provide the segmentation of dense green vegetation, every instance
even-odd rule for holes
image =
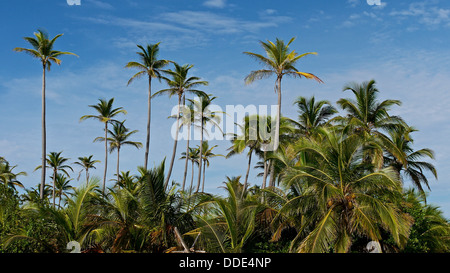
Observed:
[[[43,160],[36,168],[42,171],[42,179],[36,188],[26,189],[20,181],[26,173],[17,171],[6,158],[0,157],[0,252],[26,253],[31,252],[70,252],[69,242],[78,242],[83,252],[143,252],[154,253],[181,251],[282,253],[287,252],[368,252],[366,245],[372,241],[378,242],[383,252],[450,252],[450,225],[438,207],[426,203],[426,189],[431,190],[427,176],[437,177],[437,169],[427,160],[434,159],[434,152],[426,148],[415,150],[412,134],[417,131],[400,117],[391,115],[389,110],[402,104],[397,100],[378,101],[379,91],[374,80],[346,85],[343,89],[348,97],[338,100],[335,108],[330,101],[300,96],[294,103],[299,117],[290,119],[281,115],[281,84],[284,75],[321,81],[315,74],[297,71],[296,65],[302,57],[315,53],[298,54],[289,47],[293,41],[260,42],[265,54],[244,52],[264,65],[262,69],[250,72],[244,81],[249,84],[256,80],[274,76],[279,114],[275,117],[254,115],[245,117],[242,123],[242,134],[233,136],[226,155],[219,155],[203,136],[207,124],[219,124],[220,112],[208,112],[208,106],[217,98],[196,88],[207,86],[209,82],[188,74],[193,66],[158,59],[159,44],[139,46],[140,62],[130,61],[125,67],[139,69],[127,84],[142,76],[148,76],[148,113],[144,163],[136,162],[136,170],[120,170],[120,150],[130,146],[138,149],[145,146],[131,139],[136,130],[130,130],[120,118],[127,110],[114,106],[114,98],[91,105],[92,112],[82,116],[80,120],[94,119],[102,123],[104,135],[94,139],[105,144],[104,162],[96,160],[94,155],[79,155],[77,162],[71,162],[60,152],[46,152],[45,128],[45,74],[52,62],[60,64],[59,56],[73,53],[54,51],[53,44],[60,34],[51,40],[46,33],[39,31],[34,38],[24,38],[34,49],[15,48],[41,60],[43,67]],[[168,169],[165,160],[151,170],[147,168],[149,155],[151,102],[158,95],[176,96],[178,109],[175,119],[177,131]],[[206,170],[213,156],[231,157],[245,152],[248,158],[248,165],[242,177],[224,177],[223,186],[225,194],[220,196],[205,192]],[[199,128],[202,138],[195,146],[188,140],[182,152],[177,150],[179,129],[184,126],[190,132]],[[106,186],[109,153],[117,153],[117,165],[111,188]],[[175,158],[180,158],[184,164],[183,181],[171,181]],[[259,184],[251,185],[248,178],[251,167],[262,170]],[[155,78],[167,83],[167,88],[152,94],[151,81]],[[74,170],[72,166],[79,168],[78,178],[84,178],[76,189],[70,185]],[[90,176],[89,172],[100,165],[104,167],[103,180]],[[51,171],[51,185],[45,182],[45,170]],[[275,139],[267,139],[267,132],[275,131]],[[187,96],[200,96],[199,102]],[[255,119],[257,126],[250,126]]]

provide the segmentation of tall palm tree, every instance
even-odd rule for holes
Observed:
[[[119,172],[120,150],[122,146],[133,146],[139,149],[142,147],[142,143],[128,140],[130,136],[138,132],[137,130],[129,131],[129,129],[124,126],[124,121],[120,122],[113,123],[113,129],[108,131],[110,137],[106,138],[110,145],[109,150],[111,153],[115,150],[117,150],[117,170],[116,175],[118,181],[119,179]],[[105,137],[98,137],[93,141],[105,141]]]
[[[184,152],[182,153],[182,157],[179,159],[186,159],[191,161],[192,170],[191,171],[191,179],[189,191],[193,189],[194,170],[194,165],[197,164],[198,166],[199,162],[199,150],[198,148],[188,147],[189,151],[186,157],[186,152]],[[182,189],[184,192],[185,186],[184,182],[183,185]]]
[[[298,117],[298,122],[295,123],[301,132],[302,135],[309,136],[313,134],[315,129],[325,124],[330,117],[338,111],[331,105],[331,103],[325,100],[316,101],[314,96],[308,99],[304,97],[299,96],[294,102],[298,109],[299,116]]]
[[[159,43],[154,44],[146,45],[146,48],[140,45],[136,46],[142,51],[137,53],[140,59],[140,62],[129,62],[126,66],[126,68],[134,68],[139,70],[128,82],[128,86],[135,79],[143,76],[144,75],[148,75],[148,105],[147,126],[146,145],[144,167],[147,168],[149,152],[150,140],[150,134],[151,112],[151,101],[152,95],[151,90],[152,78],[161,79],[161,72],[164,66],[166,66],[170,61],[164,59],[160,60],[158,59],[159,49]]]
[[[17,186],[21,188],[24,188],[23,184],[18,180],[17,179],[18,176],[26,176],[27,174],[28,173],[21,171],[23,172],[14,173],[13,171],[17,166],[18,165],[12,166],[11,166],[9,162],[5,160],[0,160],[0,182],[1,182],[5,185],[15,190],[16,185]]]
[[[56,152],[51,152],[48,156],[46,160],[46,164],[45,166],[53,171],[52,180],[53,178],[53,207],[57,206],[55,202],[56,198],[56,181],[58,172],[60,171],[62,172],[69,177],[70,177],[69,172],[68,174],[67,169],[70,169],[73,173],[73,169],[70,166],[65,164],[69,161],[69,158],[65,158],[61,156],[62,152],[62,151],[58,153]],[[35,167],[35,170],[41,169],[42,165]]]
[[[265,117],[257,115],[245,116],[242,125],[237,124],[241,129],[243,135],[234,135],[231,141],[232,145],[228,150],[227,158],[237,154],[241,154],[247,148],[249,148],[248,157],[248,164],[244,182],[244,187],[247,188],[249,173],[251,165],[252,155],[253,154],[263,150],[264,138],[262,138],[263,133],[262,130],[265,129],[270,126],[270,117]],[[259,128],[265,118],[268,123],[265,124],[266,128]],[[265,170],[266,173],[266,167]]]
[[[362,137],[366,142],[369,148],[365,156],[367,161],[377,162],[376,166],[381,168],[383,156],[383,149],[389,150],[392,154],[396,156],[398,160],[404,164],[406,159],[403,157],[401,152],[383,132],[389,130],[398,130],[402,127],[406,126],[405,122],[398,116],[393,116],[388,113],[392,106],[401,104],[400,100],[392,100],[390,99],[379,102],[377,98],[379,90],[377,89],[375,79],[361,84],[355,83],[350,83],[344,87],[343,91],[350,91],[355,95],[355,99],[342,98],[336,102],[343,110],[347,111],[347,116],[334,118],[334,120],[343,124],[346,129]]]
[[[57,51],[53,49],[54,44],[57,39],[64,34],[57,34],[54,38],[50,39],[47,33],[41,29],[34,33],[35,37],[23,37],[32,47],[32,49],[18,47],[13,50],[19,52],[24,52],[41,61],[43,74],[42,75],[42,145],[42,155],[41,153],[42,166],[45,166],[46,162],[46,70],[50,72],[51,64],[54,63],[60,65],[61,61],[58,57],[65,55],[72,55],[77,56],[76,54],[69,52]],[[40,198],[43,199],[43,195],[46,175],[46,168],[44,167],[41,174],[41,185]]]
[[[276,75],[275,91],[278,95],[278,104],[275,134],[274,149],[278,149],[279,141],[278,139],[281,114],[281,83],[283,76],[304,77],[308,79],[313,79],[320,83],[324,82],[312,73],[301,72],[295,67],[299,60],[305,56],[312,54],[318,54],[315,52],[310,52],[298,55],[299,54],[289,48],[290,44],[296,39],[292,37],[286,45],[284,41],[277,38],[275,43],[268,40],[267,42],[260,41],[260,44],[263,48],[266,54],[266,56],[250,52],[244,52],[244,54],[251,56],[261,63],[266,68],[250,72],[251,73],[245,77],[245,83],[249,84],[259,79],[267,78],[273,75]]]
[[[169,88],[158,91],[152,96],[167,95],[170,97],[176,94],[178,97],[176,125],[176,133],[174,137],[174,143],[172,156],[167,175],[165,183],[165,187],[167,188],[171,175],[176,154],[177,142],[178,142],[179,126],[181,111],[182,103],[186,94],[190,93],[199,96],[206,96],[206,94],[202,91],[195,89],[199,86],[207,86],[209,82],[205,81],[201,81],[199,77],[192,76],[188,77],[188,72],[194,66],[187,64],[182,66],[176,63],[174,63],[175,70],[164,70],[164,73],[170,77],[160,77],[165,81]]]
[[[430,188],[427,177],[425,176],[424,171],[430,171],[437,180],[437,171],[434,165],[428,162],[420,160],[420,158],[427,157],[434,160],[434,153],[431,149],[425,148],[415,151],[412,146],[413,140],[410,135],[413,132],[418,131],[412,127],[402,127],[399,129],[389,131],[389,135],[397,150],[401,151],[402,157],[406,159],[405,165],[390,152],[388,150],[384,159],[386,165],[394,167],[401,178],[401,174],[403,174],[405,178],[409,178],[413,184],[419,191],[420,193],[424,195],[424,200],[426,201],[425,193],[422,184],[424,184],[430,191]]]
[[[200,134],[199,157],[199,163],[197,187],[196,192],[198,192],[200,188],[201,182],[202,166],[203,158],[202,160],[203,154],[203,146],[205,125],[210,124],[214,126],[223,133],[219,125],[221,119],[220,115],[224,113],[220,111],[211,111],[210,107],[212,103],[217,97],[211,97],[208,95],[199,98],[199,100],[195,100],[189,99],[189,101],[193,104],[194,108],[194,116],[195,116],[194,120],[197,125],[196,127],[200,128]]]
[[[203,145],[202,149],[203,153],[202,157],[203,163],[202,185],[202,192],[204,192],[205,178],[205,176],[206,168],[209,167],[210,163],[210,158],[214,157],[223,156],[225,155],[217,154],[213,153],[214,148],[218,147],[218,145],[215,145],[211,147],[209,147],[209,142],[207,141],[205,141],[201,144]],[[200,150],[199,147],[198,150]]]
[[[99,102],[95,105],[88,105],[97,111],[97,115],[85,115],[80,118],[80,122],[87,119],[95,119],[103,123],[104,123],[105,139],[107,139],[108,129],[108,124],[113,123],[119,122],[113,118],[121,113],[125,114],[127,113],[122,107],[114,108],[113,107],[114,98],[112,98],[108,101],[99,98]],[[108,152],[108,141],[105,141],[105,164],[103,180],[103,187],[102,192],[105,193],[106,177],[107,172]]]
[[[96,169],[96,167],[94,166],[96,163],[100,163],[101,161],[92,159],[93,155],[88,156],[90,157],[78,157],[78,159],[79,161],[73,163],[80,166],[83,168],[79,173],[78,179],[79,179],[82,171],[84,170],[85,172],[86,180],[86,184],[90,183],[89,182],[89,169]]]

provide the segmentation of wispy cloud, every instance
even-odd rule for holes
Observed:
[[[115,26],[127,29],[127,36],[113,38],[112,44],[120,48],[127,48],[136,44],[136,42],[143,41],[155,40],[164,42],[165,45],[171,49],[175,49],[181,46],[203,46],[214,39],[215,35],[238,35],[241,37],[250,37],[254,34],[260,33],[264,29],[277,27],[282,24],[293,21],[291,17],[280,15],[274,9],[270,9],[257,13],[259,18],[254,20],[250,20],[227,16],[207,11],[194,11],[186,10],[174,12],[167,12],[154,17],[148,20],[144,19],[136,19],[110,16],[88,17],[78,17],[78,19],[108,26]]]
[[[409,5],[407,9],[399,10],[395,10],[390,13],[391,16],[399,17],[397,18],[401,19],[405,19],[412,18],[419,23],[423,24],[429,27],[433,27],[442,26],[450,27],[450,8],[445,8],[433,6],[427,2],[414,2]]]
[[[217,8],[224,8],[226,5],[226,0],[208,0],[204,2],[203,5],[208,7]]]

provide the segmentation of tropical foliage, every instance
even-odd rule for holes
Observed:
[[[431,177],[437,179],[437,170],[429,160],[434,159],[434,152],[427,148],[415,148],[412,134],[418,131],[399,116],[391,115],[390,110],[402,104],[396,99],[378,100],[379,91],[374,80],[344,85],[343,91],[351,91],[352,97],[339,99],[334,107],[331,101],[301,96],[294,101],[298,117],[281,116],[281,81],[284,76],[304,77],[323,83],[315,74],[298,71],[296,67],[301,58],[315,53],[298,54],[290,47],[294,39],[288,42],[278,39],[260,43],[266,55],[244,52],[264,65],[263,69],[252,71],[245,79],[246,83],[272,76],[276,77],[275,89],[277,96],[278,111],[276,116],[248,115],[238,125],[240,132],[231,136],[231,143],[227,142],[227,156],[221,155],[216,151],[220,145],[207,141],[204,137],[208,125],[219,127],[222,113],[209,108],[218,98],[199,89],[207,86],[208,82],[190,74],[193,65],[180,65],[172,61],[158,59],[159,43],[145,47],[138,45],[140,62],[129,62],[126,67],[139,69],[127,84],[142,76],[148,76],[148,110],[144,165],[136,164],[135,170],[120,170],[120,150],[126,146],[144,147],[141,142],[132,139],[137,131],[126,127],[118,115],[128,113],[121,107],[113,107],[114,99],[99,99],[99,103],[88,106],[96,113],[82,116],[79,121],[94,119],[102,123],[104,135],[92,138],[105,144],[104,172],[103,180],[89,173],[100,163],[93,155],[79,156],[74,163],[59,152],[44,153],[44,161],[35,169],[51,170],[52,184],[47,184],[44,177],[36,187],[27,188],[20,180],[26,173],[0,156],[0,252],[45,252],[54,253],[71,252],[73,245],[79,245],[82,252],[95,253],[145,252],[150,253],[177,252],[289,252],[314,253],[369,252],[368,243],[378,243],[384,252],[450,252],[450,225],[439,208],[426,202],[426,196],[433,186]],[[168,169],[165,160],[149,169],[151,100],[158,95],[177,96],[177,110],[175,116],[176,132]],[[205,192],[214,181],[207,173],[208,167],[216,163],[215,157],[234,157],[245,153],[248,160],[239,170],[242,175],[234,177],[225,176],[221,195]],[[58,56],[71,53],[52,51],[53,43],[60,35],[50,40],[44,32],[39,31],[34,38],[25,38],[35,49],[16,48],[42,60],[45,92],[45,71],[52,61],[59,64]],[[107,186],[108,155],[117,151],[117,166],[112,184]],[[181,152],[176,150],[181,128],[187,129],[186,149]],[[183,178],[178,181],[172,173],[178,157],[184,164]],[[152,94],[151,81],[156,78],[168,86]],[[86,179],[73,186],[76,182],[70,175],[75,170]],[[255,179],[250,176],[251,167],[262,170]],[[191,139],[191,132],[200,131],[200,139]],[[169,64],[173,65],[173,69],[162,69]],[[45,152],[45,133],[42,144]]]

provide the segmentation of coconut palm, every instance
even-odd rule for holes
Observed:
[[[367,161],[377,162],[376,167],[381,167],[383,162],[383,150],[387,150],[397,157],[398,160],[404,164],[406,159],[403,157],[401,152],[383,132],[389,130],[397,130],[406,125],[400,116],[392,116],[387,112],[395,105],[401,105],[400,100],[385,100],[380,103],[377,99],[377,95],[379,91],[376,87],[375,79],[361,84],[355,83],[350,83],[344,87],[343,91],[352,91],[355,96],[355,100],[351,99],[343,98],[336,102],[343,110],[347,111],[347,116],[334,118],[334,120],[344,125],[346,129],[362,137],[366,142],[367,153],[365,157]]]
[[[413,132],[418,131],[412,127],[402,127],[396,130],[390,130],[389,135],[396,148],[402,153],[402,158],[406,159],[405,164],[399,161],[391,152],[387,151],[384,160],[386,165],[394,167],[400,176],[402,173],[405,178],[409,178],[413,184],[419,191],[422,195],[425,193],[422,185],[424,185],[430,190],[429,182],[423,171],[430,171],[437,180],[437,171],[433,164],[420,160],[420,158],[427,157],[434,160],[434,153],[431,149],[425,148],[415,151],[412,146],[413,140],[410,135]],[[426,200],[425,194],[424,199]]]
[[[173,151],[165,183],[165,187],[167,188],[171,175],[175,158],[178,139],[182,103],[186,94],[194,94],[198,96],[206,96],[206,94],[202,91],[195,89],[199,86],[207,86],[209,82],[205,81],[201,81],[199,77],[192,76],[188,77],[188,72],[194,66],[187,64],[182,66],[176,63],[174,63],[175,70],[164,70],[164,73],[170,77],[160,77],[165,81],[169,88],[158,91],[152,96],[167,95],[171,98],[174,94],[178,96],[177,112],[176,125],[176,132],[174,138],[174,142]]]
[[[357,233],[373,241],[379,241],[383,230],[391,234],[394,241],[399,247],[403,247],[408,237],[412,220],[400,211],[399,206],[402,199],[402,187],[394,169],[390,167],[374,171],[370,163],[363,160],[362,148],[365,143],[361,138],[354,134],[347,136],[343,133],[334,130],[320,129],[321,141],[302,138],[295,146],[298,152],[307,151],[312,157],[306,165],[292,167],[288,170],[284,180],[286,186],[298,185],[299,188],[303,188],[303,193],[295,198],[295,209],[304,208],[302,224],[299,235],[293,242],[292,247],[300,240],[297,251],[302,252],[348,252]],[[302,236],[304,230],[311,230],[306,236]]]
[[[86,180],[86,184],[90,183],[89,182],[89,169],[96,169],[96,167],[94,166],[96,163],[100,163],[101,161],[92,159],[93,155],[88,156],[90,157],[78,157],[78,159],[79,161],[73,163],[80,166],[83,168],[79,173],[78,179],[79,179],[82,171],[84,170],[85,172]]]
[[[43,195],[46,176],[46,170],[45,166],[46,162],[46,71],[50,71],[51,65],[52,63],[61,64],[60,56],[65,55],[72,55],[77,56],[76,54],[69,52],[57,51],[53,49],[54,44],[57,39],[64,34],[57,34],[54,38],[50,39],[47,33],[41,29],[34,33],[35,37],[23,37],[32,47],[32,49],[18,47],[13,50],[19,52],[24,52],[41,61],[43,74],[42,75],[42,145],[42,167],[43,165],[41,176],[41,193],[40,198],[43,199]]]
[[[58,153],[56,152],[51,152],[47,157],[46,162],[46,166],[47,168],[52,170],[53,171],[53,175],[51,176],[53,180],[53,207],[55,207],[56,203],[55,204],[56,194],[56,181],[58,172],[60,171],[62,172],[69,177],[70,177],[69,172],[68,174],[67,169],[71,170],[73,173],[73,170],[71,166],[65,164],[69,161],[69,158],[65,158],[61,156],[62,152],[62,151]],[[40,165],[35,168],[35,171],[42,168],[42,165]]]
[[[186,157],[186,152],[184,152],[182,153],[182,157],[179,159],[187,159],[191,161],[192,170],[191,173],[191,179],[190,188],[188,189],[192,190],[193,188],[194,170],[194,165],[197,164],[198,166],[199,162],[199,150],[198,148],[188,147],[189,151]],[[185,186],[184,188],[185,184],[184,183],[182,189],[184,192]]]
[[[200,128],[200,134],[199,157],[199,164],[196,193],[200,188],[201,182],[202,166],[201,162],[203,162],[203,147],[205,127],[207,124],[211,124],[221,132],[223,133],[219,125],[221,119],[220,115],[225,112],[211,110],[210,107],[212,103],[217,97],[211,97],[207,95],[198,98],[199,100],[188,99],[193,104],[194,108],[194,120],[197,128]]]
[[[205,175],[206,169],[210,165],[210,161],[209,161],[212,157],[216,157],[220,156],[222,157],[225,155],[218,154],[214,154],[213,152],[214,148],[218,147],[218,145],[215,145],[211,147],[209,147],[209,145],[208,141],[205,141],[201,144],[203,145],[202,149],[203,153],[202,157],[203,163],[202,185],[202,192],[204,192],[205,179]],[[197,149],[200,151],[200,150],[198,147]]]
[[[218,251],[235,253],[242,252],[245,245],[254,232],[256,215],[259,211],[260,205],[255,196],[240,183],[240,176],[231,178],[227,177],[224,188],[227,193],[227,197],[215,197],[211,200],[206,201],[205,204],[209,206],[213,203],[213,208],[208,208],[208,211],[214,210],[216,217],[208,219],[203,216],[198,216],[202,225],[197,230],[212,238],[212,242],[216,242],[218,247]]]
[[[80,118],[80,122],[87,119],[95,119],[103,123],[104,123],[105,139],[107,139],[108,129],[108,124],[115,123],[119,122],[113,118],[121,113],[125,114],[127,113],[122,107],[114,108],[113,107],[114,98],[112,98],[108,101],[103,99],[99,99],[99,103],[95,105],[88,105],[97,111],[97,115],[85,115]],[[106,177],[107,172],[108,154],[108,141],[105,141],[105,159],[104,163],[105,165],[104,170],[103,181],[103,185],[102,192],[105,193]]]
[[[337,111],[331,104],[331,103],[325,100],[316,101],[314,96],[308,99],[304,97],[299,96],[294,102],[298,109],[299,116],[298,117],[298,121],[295,123],[299,129],[302,135],[309,136],[313,134],[315,129],[319,127],[324,125],[327,121],[333,114],[337,113]]]
[[[109,148],[110,154],[117,149],[117,169],[116,176],[119,180],[119,168],[120,154],[120,150],[122,146],[132,146],[138,149],[142,147],[142,143],[128,140],[130,136],[138,132],[137,130],[129,131],[130,130],[123,125],[125,121],[113,123],[113,129],[108,131],[110,137],[105,140],[109,142]],[[104,137],[98,137],[93,141],[105,141]]]
[[[24,188],[23,184],[16,178],[19,176],[26,176],[27,174],[28,173],[21,171],[23,172],[14,173],[13,171],[17,166],[18,165],[12,166],[11,166],[9,162],[5,160],[0,160],[0,180],[4,185],[16,190],[15,187],[17,186],[21,188]]]
[[[150,132],[151,114],[152,82],[152,78],[161,79],[161,71],[170,61],[162,59],[160,60],[158,59],[159,49],[159,43],[154,44],[146,45],[146,48],[140,45],[136,46],[142,51],[137,53],[140,59],[140,62],[129,62],[126,66],[126,68],[132,68],[140,70],[128,81],[128,85],[136,79],[146,75],[148,76],[148,99],[147,130],[145,150],[145,156],[144,167],[147,168],[149,152],[150,140]]]
[[[70,181],[74,180],[69,178],[63,174],[58,173],[56,177],[55,183],[56,185],[56,195],[58,196],[59,200],[58,207],[61,208],[61,203],[63,195],[67,199],[69,199],[69,195],[68,191],[72,190],[75,188],[74,187],[70,185]]]
[[[263,147],[265,142],[270,139],[264,137],[264,129],[270,129],[271,122],[270,117],[265,117],[257,115],[245,116],[242,125],[238,124],[243,134],[239,135],[235,134],[231,140],[232,146],[228,148],[229,153],[225,156],[228,158],[232,156],[237,154],[241,154],[247,148],[249,148],[248,155],[248,164],[244,182],[244,187],[247,188],[247,186],[250,168],[251,166],[252,154],[257,153],[261,151],[268,152]],[[265,165],[265,173],[267,173],[267,169]]]
[[[263,48],[266,54],[266,56],[250,52],[244,52],[244,54],[251,56],[261,63],[266,68],[250,72],[251,73],[245,77],[245,83],[249,84],[255,81],[255,80],[267,78],[273,75],[276,75],[275,91],[278,95],[278,104],[275,134],[274,149],[278,149],[279,139],[278,141],[281,112],[281,83],[283,76],[304,77],[308,79],[313,79],[320,83],[324,82],[312,73],[301,72],[295,67],[300,59],[311,54],[318,54],[315,52],[310,52],[298,55],[299,54],[289,48],[290,44],[296,39],[292,38],[286,45],[284,41],[277,38],[275,43],[268,40],[267,42],[260,41],[260,44]]]

